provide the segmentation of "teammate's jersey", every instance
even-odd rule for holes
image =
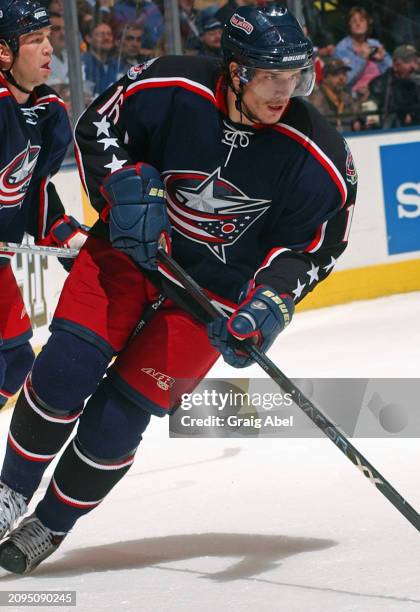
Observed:
[[[214,297],[227,306],[237,302],[241,286],[253,277],[257,284],[268,284],[281,293],[291,293],[298,302],[332,271],[336,260],[346,246],[356,192],[357,177],[350,152],[344,140],[311,105],[298,98],[293,98],[279,124],[272,126],[235,124],[228,118],[223,77],[217,60],[194,57],[166,56],[135,67],[124,77],[95,100],[81,118],[76,131],[76,148],[81,175],[92,204],[100,212],[107,206],[100,192],[101,184],[107,175],[131,164],[146,162],[156,167],[165,179],[168,211],[173,228],[173,257]]]
[[[59,169],[72,137],[71,130],[64,103],[50,87],[43,85],[35,88],[27,103],[19,104],[10,92],[7,82],[0,72],[0,241],[20,242],[24,233],[28,232],[38,240],[43,238],[54,221],[65,212],[54,186],[48,181]]]

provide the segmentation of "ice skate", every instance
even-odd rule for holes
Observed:
[[[16,521],[25,514],[27,510],[27,506],[25,498],[19,493],[10,488],[5,484],[0,482],[0,540],[4,538],[11,529]]]
[[[19,526],[11,532],[9,536],[0,546],[0,567],[14,573],[19,574],[29,573],[38,566],[41,562],[55,551],[64,539],[66,533],[56,533],[44,526],[34,513],[21,522]]]

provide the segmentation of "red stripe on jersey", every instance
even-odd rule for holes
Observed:
[[[325,155],[315,142],[311,141],[307,136],[293,128],[285,124],[274,125],[272,128],[291,138],[300,144],[310,152],[324,168],[328,173],[340,192],[341,200],[342,200],[341,207],[343,207],[347,198],[347,189],[343,178],[338,170],[331,160]]]
[[[212,300],[216,302],[228,309],[234,311],[235,311],[239,305],[235,303],[210,291],[210,290],[203,288],[204,293]],[[168,278],[177,285],[185,289],[182,285],[165,266],[164,264],[158,263],[158,269],[160,273]]]
[[[186,234],[191,237],[202,242],[218,244],[226,242],[222,239],[217,237],[209,236],[211,235],[203,236],[195,231],[193,226],[189,229],[176,218],[172,210],[168,208],[168,214],[171,220],[171,224],[175,227],[182,233]]]
[[[322,244],[324,240],[326,227],[328,222],[327,221],[317,228],[316,232],[315,237],[312,241],[304,250],[304,252],[314,252],[318,250]]]
[[[67,109],[65,102],[60,98],[58,96],[54,95],[50,95],[44,96],[36,99],[36,104],[43,103],[50,103],[55,102],[62,106],[63,108]]]
[[[283,252],[289,251],[291,250],[285,247],[277,247],[272,249],[271,249],[263,261],[261,265],[257,270],[254,275],[254,279],[255,279],[259,272],[270,265],[271,265],[273,259]]]
[[[216,105],[216,100],[213,93],[203,88],[201,88],[199,84],[194,84],[194,82],[189,82],[174,78],[175,79],[161,80],[163,81],[155,80],[144,80],[125,92],[124,99],[126,99],[138,91],[144,89],[171,87],[180,87],[188,90],[201,96]]]
[[[217,82],[216,89],[215,97],[216,95],[216,106],[223,114],[227,116],[228,112],[226,100],[226,89],[224,86],[224,76],[220,76]]]
[[[235,303],[210,291],[210,290],[205,289],[204,291],[209,298],[219,303],[229,309],[234,311],[238,308],[238,304]]]

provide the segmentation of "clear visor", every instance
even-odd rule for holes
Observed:
[[[301,96],[308,96],[312,91],[315,80],[315,74],[312,62],[309,66],[298,69],[283,70],[254,68],[245,66],[238,66],[238,75],[242,83],[247,85],[261,98],[268,101],[284,101],[292,97]]]

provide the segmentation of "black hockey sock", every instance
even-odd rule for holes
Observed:
[[[125,474],[133,463],[135,451],[119,459],[98,459],[88,454],[81,446],[76,436],[69,444],[61,457],[44,498],[37,506],[36,513],[43,524],[53,531],[68,532],[79,518],[95,508]]]
[[[81,408],[76,412],[64,414],[58,413],[43,403],[36,395],[32,388],[30,378],[28,377],[21,392],[15,407],[9,431],[6,453],[0,480],[29,499],[30,499],[38,486],[45,470],[67,440],[81,412]]]

